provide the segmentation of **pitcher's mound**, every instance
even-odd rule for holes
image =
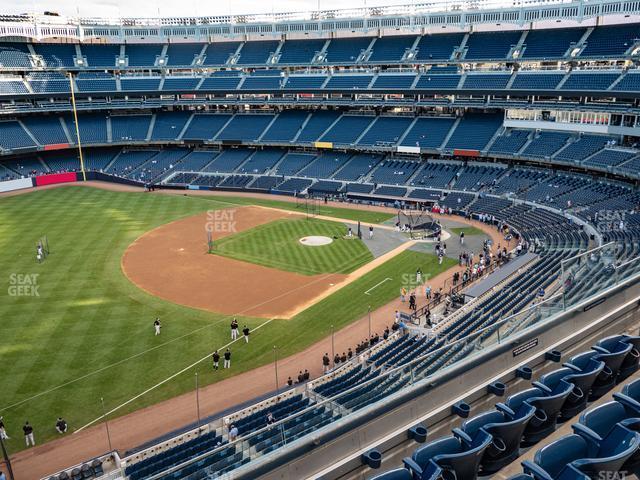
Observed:
[[[322,236],[306,236],[308,237],[303,237],[298,240],[302,245],[309,246],[319,246],[328,245],[334,241],[330,237]]]

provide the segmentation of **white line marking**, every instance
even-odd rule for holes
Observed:
[[[363,293],[366,295],[371,295],[369,292],[384,283],[393,279],[388,277],[383,280],[366,291]]]
[[[183,373],[203,362],[211,358],[213,351],[211,353],[184,368],[151,387],[142,392],[100,416],[73,432],[78,433],[83,430],[106,417],[139,398]],[[221,351],[244,338],[240,334],[237,339],[232,341],[217,349],[219,351]],[[273,319],[273,318],[266,321],[255,328],[251,331],[253,332],[270,323]]]

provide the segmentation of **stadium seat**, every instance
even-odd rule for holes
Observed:
[[[446,471],[454,478],[461,480],[473,480],[477,478],[479,466],[483,455],[487,448],[491,445],[492,439],[491,435],[481,430],[473,438],[459,431],[452,436],[440,438],[429,443],[415,451],[411,458],[405,458],[403,462],[406,468],[412,472],[414,480],[423,479],[436,479]]]
[[[532,405],[536,408],[535,415],[528,423],[525,429],[521,443],[524,446],[529,446],[536,443],[555,430],[558,416],[559,416],[563,405],[573,389],[573,385],[563,381],[561,381],[551,387],[543,384],[538,387],[531,388],[515,394],[511,396],[504,402],[507,407],[514,411],[518,411],[524,404]]]
[[[576,479],[593,478],[598,475],[617,473],[628,459],[637,451],[640,445],[640,434],[631,431],[618,423],[613,429],[601,442],[591,443],[580,435],[574,434],[563,437],[545,446],[536,452],[533,462],[524,460],[523,467],[525,472],[533,476],[535,480]]]
[[[516,412],[512,410],[504,404],[496,404],[496,410],[487,411],[463,422],[460,429],[470,437],[474,437],[480,430],[492,436],[492,443],[485,451],[481,461],[479,470],[481,475],[489,475],[496,472],[517,458],[519,454],[521,438],[528,423],[533,417],[537,408],[524,402]]]

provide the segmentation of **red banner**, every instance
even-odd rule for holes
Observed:
[[[477,157],[481,154],[478,150],[476,150],[454,149],[453,153],[455,156],[468,157]]]
[[[36,176],[36,186],[40,186],[54,184],[72,182],[76,182],[77,176],[75,172],[71,172],[67,173],[62,173]]]
[[[67,143],[63,143],[59,144],[53,144],[45,145],[44,148],[45,151],[58,150],[60,150],[70,148],[71,145]]]

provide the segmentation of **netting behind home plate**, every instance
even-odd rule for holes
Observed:
[[[399,210],[397,214],[397,223],[401,230],[409,233],[412,238],[425,238],[437,236],[441,229],[440,226],[427,211],[416,209],[418,210]]]

